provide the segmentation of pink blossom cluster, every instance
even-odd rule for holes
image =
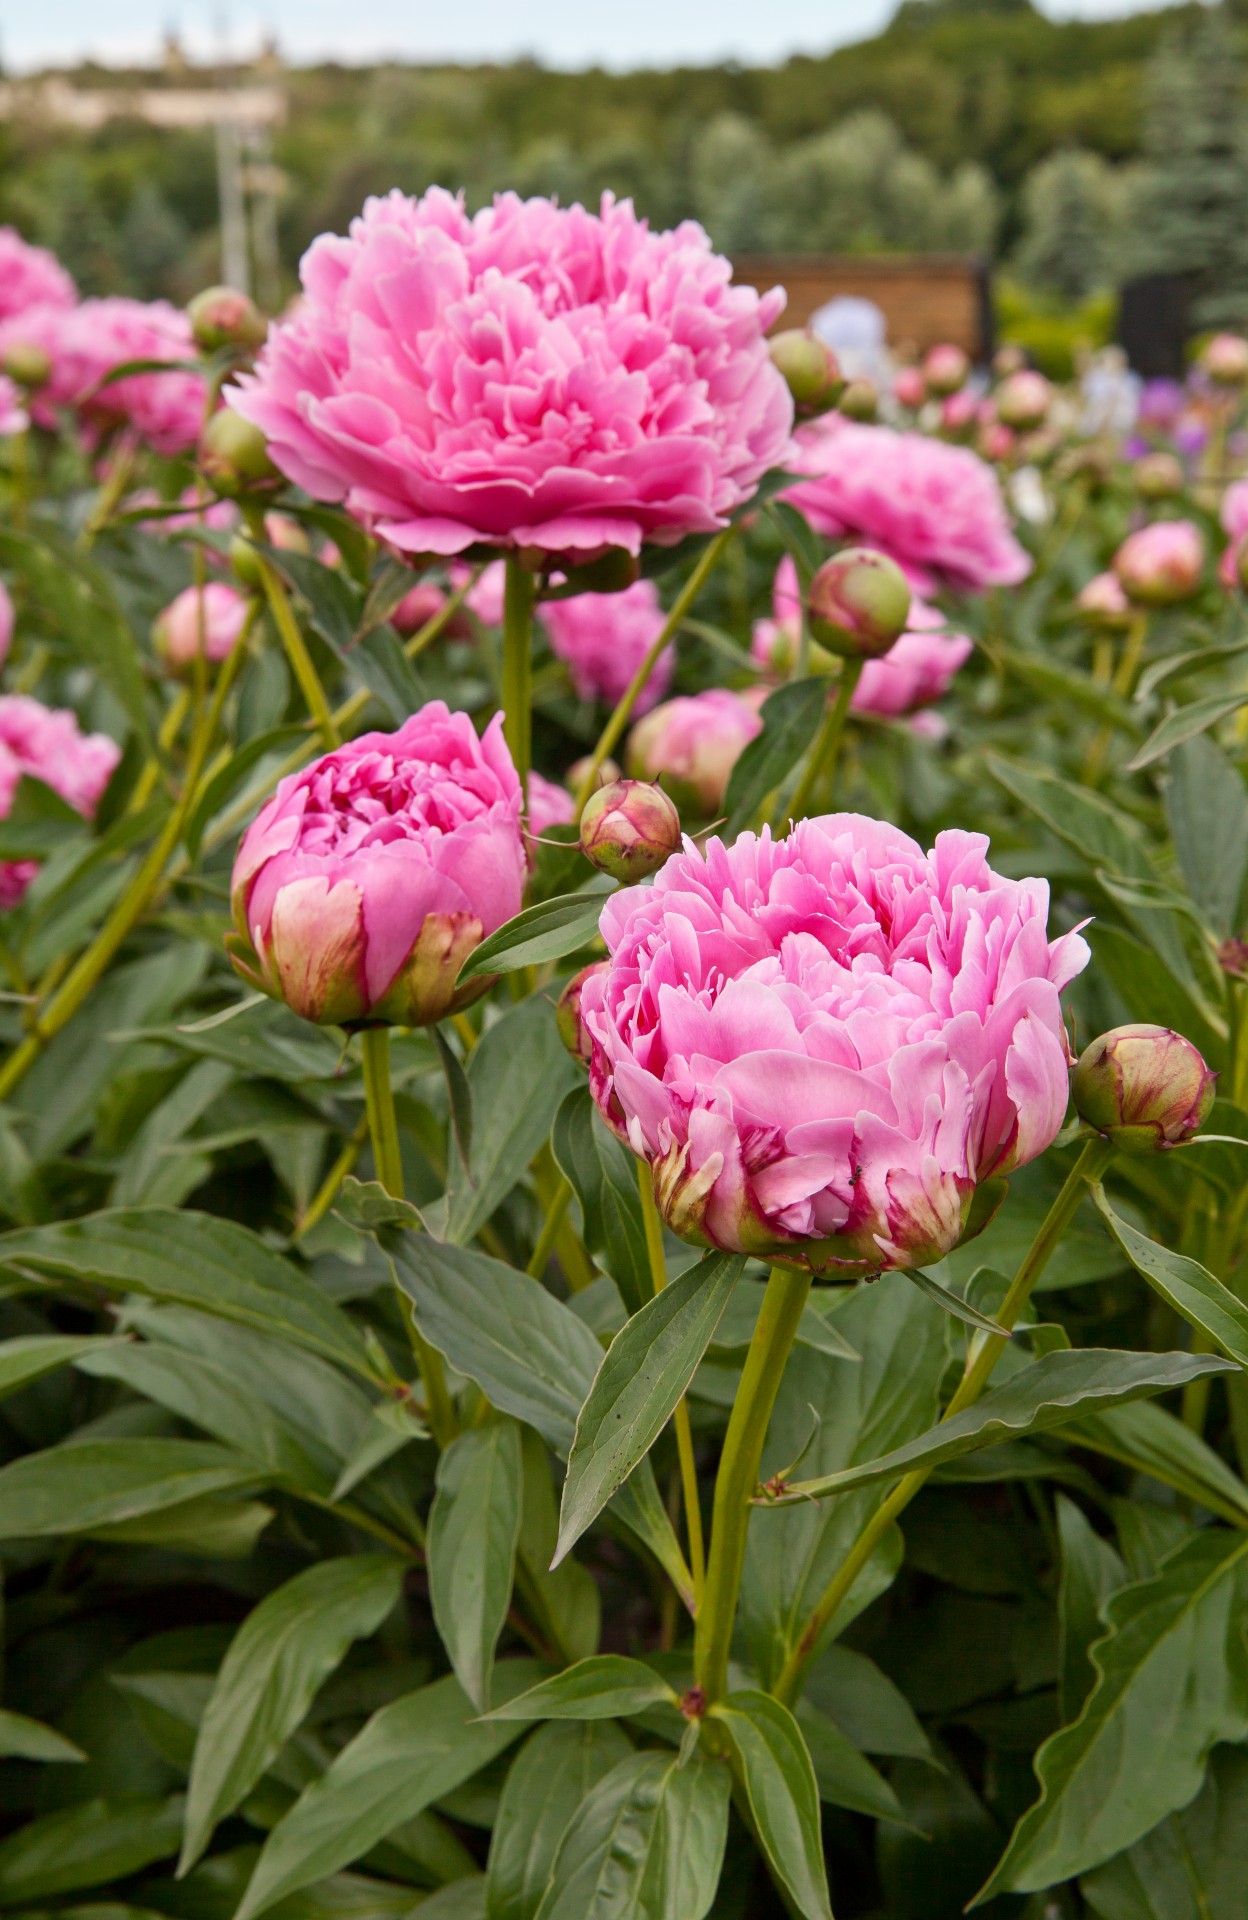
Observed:
[[[579,1010],[592,1047],[591,1088],[608,1124],[651,1166],[656,1197],[675,1231],[710,1244],[849,1276],[938,1259],[963,1236],[976,1186],[1033,1160],[1057,1135],[1067,1105],[1069,1052],[1058,993],[1086,964],[1089,949],[1077,933],[1049,940],[1047,883],[1004,879],[987,866],[985,836],[943,831],[929,853],[892,826],[853,813],[800,821],[786,839],[746,833],[732,846],[687,844],[650,883],[609,898],[599,921],[610,959],[584,986]]]
[[[0,324],[0,359],[10,346],[36,346],[46,353],[51,369],[49,381],[32,398],[32,412],[41,426],[55,428],[59,410],[74,410],[93,439],[106,427],[124,422],[160,454],[183,453],[196,443],[203,421],[207,390],[203,377],[195,371],[143,372],[101,386],[113,368],[134,361],[188,362],[196,357],[189,321],[183,312],[164,301],[145,302],[119,297],[86,300],[70,309],[46,304],[30,307]]]
[[[106,734],[83,734],[73,713],[49,708],[25,695],[0,695],[0,820],[9,817],[21,776],[30,775],[47,785],[87,820],[92,818],[121,756],[117,743]],[[19,903],[39,867],[36,860],[0,861],[0,909],[10,909]]]
[[[25,241],[11,226],[0,226],[0,322],[33,306],[44,306],[64,309],[74,305],[78,296],[73,280],[52,253]]]
[[[769,359],[764,336],[784,297],[731,285],[731,270],[695,224],[653,234],[628,204],[604,195],[599,213],[506,194],[470,218],[461,200],[436,188],[415,200],[396,192],[369,201],[346,235],[316,239],[301,263],[304,297],[293,316],[273,329],[257,366],[228,397],[262,431],[278,467],[317,499],[338,501],[400,551],[454,555],[480,543],[580,555],[718,528],[787,451],[793,409],[788,389]]]
[[[544,603],[538,610],[556,656],[566,662],[575,691],[581,699],[615,706],[665,625],[665,615],[653,582],[642,578],[621,592],[605,594],[586,593]],[[658,659],[633,708],[639,716],[653,708],[667,693],[674,668],[674,648],[668,647]]]

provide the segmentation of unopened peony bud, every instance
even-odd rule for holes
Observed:
[[[923,371],[928,390],[937,397],[950,397],[964,387],[970,371],[970,364],[967,354],[954,343],[940,343],[929,350],[923,362]]]
[[[302,525],[288,513],[270,512],[264,515],[264,529],[269,542],[276,550],[305,555],[311,555],[311,543]]]
[[[1143,500],[1153,501],[1174,498],[1183,492],[1185,480],[1182,464],[1174,454],[1164,451],[1154,451],[1139,458],[1132,467],[1131,478],[1136,491]]]
[[[1213,381],[1221,385],[1240,386],[1248,382],[1248,339],[1232,333],[1216,334],[1207,344],[1200,358],[1205,370]]]
[[[204,428],[199,445],[199,463],[201,471],[218,494],[231,497],[254,491],[271,491],[283,484],[283,477],[270,460],[264,438],[260,431],[231,409],[223,408],[212,416]]]
[[[18,386],[29,392],[42,388],[50,378],[52,369],[50,357],[44,349],[32,343],[14,342],[5,351],[0,366],[0,370]]]
[[[630,734],[627,753],[628,773],[635,778],[652,781],[660,779],[682,812],[693,813],[704,819],[714,818],[722,808],[732,770],[746,745],[761,731],[761,722],[750,700],[729,689],[713,688],[693,696],[678,696],[658,706],[637,723]]]
[[[845,387],[837,403],[837,410],[847,418],[862,423],[874,422],[878,411],[879,399],[875,383],[864,375],[850,380]]]
[[[1026,369],[1026,355],[1023,349],[1016,344],[1011,343],[1002,346],[995,353],[992,364],[995,377],[999,380],[1004,380],[1017,373]]]
[[[1016,450],[1016,435],[1012,429],[999,420],[991,419],[980,424],[978,439],[978,449],[984,459],[992,463],[1001,463],[1009,460]]]
[[[1204,559],[1203,542],[1199,529],[1190,520],[1158,521],[1127,536],[1114,558],[1114,569],[1129,598],[1142,605],[1153,606],[1173,604],[1191,597],[1200,585]]]
[[[1192,1137],[1205,1122],[1214,1099],[1216,1077],[1192,1042],[1163,1026],[1139,1023],[1121,1026],[1095,1040],[1080,1057],[1072,1074],[1072,1096],[1080,1118],[1128,1152],[1141,1153],[1172,1147]]]
[[[598,789],[587,801],[580,822],[580,848],[593,865],[627,885],[635,884],[657,870],[681,845],[680,817],[674,802],[659,786],[638,780],[622,780]]]
[[[1035,370],[1023,369],[1013,373],[1002,383],[995,397],[998,417],[1004,424],[1018,431],[1027,431],[1040,425],[1047,415],[1052,399],[1052,390],[1047,379]]]
[[[1076,598],[1076,610],[1087,625],[1097,630],[1111,632],[1125,629],[1130,623],[1132,616],[1131,605],[1116,574],[1103,571],[1087,582]]]
[[[917,411],[925,402],[927,395],[926,383],[922,371],[916,367],[901,367],[893,378],[893,395],[900,406]]]
[[[200,652],[208,663],[216,664],[228,657],[241,635],[247,616],[247,599],[229,584],[213,581],[198,589],[193,586],[184,590],[163,611],[154,622],[153,635],[159,654],[176,678],[188,677]]]
[[[888,652],[905,629],[910,610],[911,590],[898,564],[885,554],[863,548],[846,549],[820,567],[811,581],[808,606],[811,636],[831,651],[851,659],[874,659]]]
[[[940,419],[942,432],[952,436],[961,437],[969,434],[975,426],[978,413],[978,401],[970,390],[963,388],[951,394],[942,401]]]
[[[205,353],[213,353],[228,347],[250,354],[255,352],[263,345],[268,333],[268,323],[254,303],[246,294],[225,286],[217,286],[202,291],[188,304],[187,313],[196,345]]]
[[[573,1058],[585,1065],[589,1065],[592,1054],[592,1042],[581,1017],[581,996],[587,981],[602,971],[608,963],[604,960],[591,963],[577,972],[567,983],[556,1004],[556,1024],[561,1040]]]
[[[823,414],[836,404],[845,385],[835,353],[809,329],[786,329],[769,340],[769,351],[773,363],[788,385],[798,418],[808,418]]]

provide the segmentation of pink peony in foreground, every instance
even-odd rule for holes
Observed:
[[[1070,1057],[1058,993],[1086,964],[1089,949],[1077,933],[1049,940],[1047,884],[1001,878],[986,865],[987,838],[958,830],[941,833],[929,854],[893,826],[856,814],[802,820],[785,840],[745,833],[730,849],[714,838],[702,852],[689,841],[649,884],[613,896],[600,917],[610,962],[584,984],[580,1012],[592,1043],[591,1088],[608,1123],[652,1169],[656,1196],[669,1224],[688,1239],[851,1276],[938,1259],[963,1237],[977,1185],[1029,1162],[1052,1142],[1066,1114]]]
[[[93,438],[117,423],[128,423],[139,437],[158,452],[173,455],[195,446],[203,420],[207,387],[201,374],[183,370],[135,373],[101,388],[100,383],[116,366],[139,360],[185,362],[196,357],[189,322],[183,312],[164,301],[142,302],[120,296],[87,300],[69,310],[46,305],[32,307],[0,324],[0,361],[10,346],[36,346],[45,352],[51,365],[51,378],[32,398],[32,413],[41,426],[55,428],[58,410],[75,410]]]
[[[242,376],[230,402],[264,433],[277,466],[316,499],[341,501],[376,534],[405,552],[454,555],[478,543],[582,556],[720,527],[787,451],[793,404],[763,339],[784,298],[730,285],[730,269],[694,223],[652,234],[627,203],[604,196],[599,214],[507,193],[470,218],[459,199],[436,187],[415,201],[398,192],[368,200],[346,237],[323,235],[301,263],[304,298],[293,316],[273,329],[254,373]]]
[[[784,494],[823,536],[833,539],[849,538],[884,550],[901,565],[916,592],[929,595],[941,585],[970,590],[1017,584],[1031,572],[1032,561],[1015,537],[997,476],[973,451],[925,435],[847,421],[832,415],[799,431],[792,467],[808,477]]]
[[[587,593],[545,603],[538,609],[556,655],[567,663],[573,685],[580,699],[615,706],[665,625],[665,617],[654,582],[642,578],[621,592],[603,594]],[[638,716],[647,712],[663,698],[671,683],[675,652],[669,646],[659,658],[633,709]]]
[[[0,322],[35,305],[63,308],[71,307],[77,301],[77,290],[71,277],[52,253],[25,241],[11,226],[1,226],[0,231]]]
[[[38,700],[22,695],[4,695],[0,697],[0,820],[9,817],[21,776],[30,775],[50,787],[87,820],[92,818],[122,754],[114,739],[104,734],[83,734],[73,712],[46,708]],[[0,861],[0,909],[10,909],[20,901],[39,867],[36,860]]]
[[[310,1021],[339,1025],[432,1023],[476,998],[490,983],[482,978],[456,990],[458,969],[478,943],[519,910],[527,869],[520,825],[521,787],[496,717],[479,740],[468,716],[434,700],[409,718],[395,734],[367,733],[284,780],[245,833],[235,861],[231,904],[238,938],[230,943],[235,964],[245,977]]]

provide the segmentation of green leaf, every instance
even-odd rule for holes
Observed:
[[[820,1800],[873,1818],[905,1823],[901,1806],[890,1784],[832,1721],[805,1700],[797,1708],[797,1719],[814,1768]]]
[[[709,1254],[654,1296],[621,1330],[604,1356],[578,1417],[562,1498],[560,1532],[554,1563],[563,1558],[654,1444],[679,1403],[713,1337],[725,1305],[745,1265],[744,1256]]]
[[[1197,908],[1220,935],[1232,932],[1248,858],[1248,796],[1243,777],[1224,752],[1208,737],[1202,736],[1184,743],[1173,753],[1164,795],[1168,822],[1187,888]]]
[[[349,1318],[294,1266],[269,1249],[258,1235],[219,1216],[156,1207],[92,1214],[80,1219],[0,1234],[0,1267],[86,1283],[118,1293],[137,1293],[185,1304],[296,1342],[371,1379],[371,1368],[362,1338]]]
[[[542,1681],[524,1694],[514,1696],[487,1717],[491,1720],[611,1720],[643,1712],[660,1703],[678,1707],[678,1697],[656,1671],[638,1660],[606,1653],[581,1660],[557,1676]]]
[[[947,1314],[965,1324],[1000,1338],[1011,1338],[1012,1334],[987,1315],[981,1313],[959,1295],[944,1287],[929,1274],[920,1269],[903,1269],[905,1277]]]
[[[1002,647],[994,650],[994,657],[1041,696],[1064,711],[1074,708],[1110,725],[1138,740],[1142,731],[1138,709],[1103,683],[1045,653],[1028,653],[1018,648]]]
[[[926,1470],[978,1448],[1048,1430],[1079,1418],[1085,1405],[1108,1407],[1185,1385],[1189,1380],[1232,1369],[1216,1356],[1181,1353],[1154,1354],[1090,1348],[1046,1353],[1000,1386],[990,1389],[978,1402],[880,1458],[811,1481],[793,1482],[779,1498],[783,1500],[821,1497],[883,1479],[894,1480],[915,1469]]]
[[[557,896],[524,909],[477,947],[461,968],[458,979],[461,984],[482,975],[514,971],[525,966],[541,964],[573,954],[596,937],[605,895],[615,890],[613,884],[595,880],[580,892]]]
[[[1095,1532],[1079,1507],[1060,1493],[1055,1504],[1062,1557],[1058,1604],[1059,1644],[1059,1703],[1063,1721],[1075,1719],[1097,1675],[1090,1658],[1090,1646],[1104,1634],[1102,1606],[1113,1592],[1128,1583],[1127,1571],[1114,1547]]]
[[[471,1165],[473,1120],[473,1106],[472,1091],[459,1059],[450,1046],[439,1024],[433,1028],[433,1036],[446,1083],[453,1137],[460,1159],[465,1166]]]
[[[1197,1533],[1171,1554],[1155,1577],[1119,1591],[1105,1605],[1109,1631],[1091,1650],[1099,1678],[1078,1720],[1046,1741],[1034,1760],[1042,1796],[1018,1823],[1006,1853],[977,1899],[982,1901],[1001,1891],[1037,1891],[1098,1865],[1131,1844],[1198,1792],[1212,1745],[1248,1737],[1248,1655],[1242,1629],[1248,1537],[1216,1528]]]
[[[1248,1526],[1248,1489],[1212,1448],[1180,1420],[1156,1404],[1137,1402],[1111,1411],[1083,1416],[1070,1433],[1077,1443],[1116,1460],[1175,1489],[1182,1497],[1195,1501],[1234,1525]]]
[[[236,748],[198,792],[183,833],[184,843],[192,859],[197,858],[205,830],[215,817],[241,788],[252,770],[264,759],[307,737],[307,726],[299,724],[273,727],[255,735]]]
[[[365,1854],[394,1829],[461,1785],[500,1754],[516,1737],[517,1725],[476,1721],[472,1705],[452,1675],[394,1701],[377,1712],[336,1757],[325,1774],[306,1788],[268,1837],[235,1920],[246,1920]],[[495,1687],[508,1696],[525,1688],[536,1677],[536,1662],[518,1659],[496,1665]]]
[[[762,731],[745,747],[732,770],[723,807],[728,816],[725,835],[731,838],[750,825],[767,799],[799,763],[814,738],[828,703],[832,683],[826,675],[815,675],[782,685],[770,694],[761,707]]]
[[[798,1725],[789,1711],[771,1696],[753,1688],[735,1692],[710,1711],[728,1733],[737,1754],[754,1825],[772,1873],[794,1907],[807,1920],[833,1920],[821,1836],[818,1787],[812,1761]]]
[[[638,1161],[608,1129],[586,1086],[580,1085],[566,1095],[555,1117],[550,1143],[557,1164],[574,1189],[582,1211],[584,1244],[591,1254],[603,1260],[630,1312],[636,1313],[650,1296],[651,1277],[637,1172]]]
[[[838,1643],[828,1646],[806,1672],[805,1696],[863,1752],[919,1759],[931,1758],[931,1745],[907,1698],[868,1656]]]
[[[193,1441],[170,1439],[106,1439],[67,1443],[16,1459],[0,1470],[0,1538],[44,1537],[68,1533],[90,1533],[97,1528],[127,1522],[208,1494],[251,1487],[263,1477],[252,1463],[221,1447]]]
[[[0,559],[26,577],[42,621],[50,622],[69,643],[75,659],[93,670],[114,695],[145,744],[150,740],[145,686],[139,651],[121,613],[114,582],[106,568],[96,563],[85,551],[44,521],[37,535],[17,531],[11,524],[0,527]]]
[[[121,1879],[177,1851],[183,1801],[176,1799],[91,1800],[30,1821],[0,1842],[0,1909],[8,1912],[27,1903]]]
[[[1162,759],[1176,747],[1215,726],[1248,702],[1248,694],[1210,696],[1177,709],[1161,722],[1125,767],[1127,773],[1138,772]]]
[[[593,1787],[569,1820],[536,1920],[677,1920],[703,1920],[714,1900],[726,1840],[730,1783],[726,1767],[696,1758],[682,1769],[673,1758],[657,1753],[637,1753],[624,1760]]]
[[[84,1762],[88,1757],[79,1746],[60,1733],[36,1720],[12,1711],[0,1709],[0,1758],[14,1758],[40,1762]]]
[[[107,1336],[27,1335],[0,1342],[0,1399],[70,1362],[118,1346],[118,1342]]]
[[[1197,1261],[1157,1244],[1120,1217],[1114,1210],[1099,1182],[1092,1189],[1092,1198],[1115,1240],[1137,1271],[1162,1298],[1190,1324],[1201,1328],[1242,1367],[1248,1367],[1248,1308]]]
[[[497,1420],[460,1434],[441,1455],[437,1470],[437,1490],[428,1521],[427,1564],[434,1621],[463,1690],[481,1712],[488,1709],[493,1654],[509,1608],[521,1518],[522,1463],[519,1428],[510,1420]]]
[[[1241,1748],[1222,1748],[1214,1752],[1204,1787],[1194,1802],[1148,1833],[1131,1848],[1082,1878],[1079,1888],[1098,1920],[1243,1920],[1244,1889],[1248,1882],[1248,1753]]]
[[[633,1754],[627,1736],[610,1722],[570,1724],[554,1722],[540,1727],[527,1740],[508,1771],[490,1843],[486,1910],[489,1920],[534,1920],[563,1834],[588,1794],[617,1764]]]
[[[218,1823],[239,1806],[305,1716],[319,1687],[341,1662],[351,1642],[372,1633],[392,1609],[401,1589],[401,1563],[381,1555],[361,1554],[326,1561],[307,1569],[267,1595],[245,1620],[226,1654],[199,1728],[188,1782],[185,1833],[179,1872],[184,1874],[204,1852]]]

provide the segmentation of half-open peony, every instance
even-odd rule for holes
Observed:
[[[518,912],[527,870],[520,825],[521,789],[496,716],[480,740],[467,715],[434,700],[410,717],[396,733],[366,733],[282,781],[242,838],[233,871],[231,956],[242,975],[310,1021],[352,1027],[371,1024],[430,1025],[480,995],[489,979],[456,988],[458,969],[481,940]]]
[[[52,789],[87,820],[92,818],[120,758],[121,750],[109,735],[83,733],[73,712],[49,708],[25,695],[4,695],[0,697],[0,820],[9,817],[21,776],[30,775]],[[38,870],[37,860],[0,861],[0,909],[10,909],[18,903]]]
[[[10,346],[36,346],[46,353],[51,369],[49,380],[31,398],[31,413],[41,426],[55,428],[59,409],[74,409],[92,439],[109,427],[125,422],[157,452],[173,456],[195,446],[203,420],[207,385],[199,373],[182,369],[136,372],[102,387],[100,383],[117,367],[135,361],[188,362],[196,356],[187,315],[164,301],[143,302],[119,296],[87,300],[69,309],[44,304],[28,308],[0,324],[0,361]]]
[[[573,685],[580,699],[613,705],[621,698],[666,621],[654,582],[642,578],[621,592],[604,594],[588,593],[542,604],[539,611],[555,654],[567,664]],[[669,647],[662,653],[633,707],[638,716],[647,712],[664,697],[671,682],[675,651]]]
[[[73,306],[77,299],[77,290],[71,277],[52,253],[25,241],[11,226],[1,226],[0,231],[0,322],[37,304],[64,309]]]
[[[1030,573],[1032,562],[1014,535],[998,480],[992,469],[972,451],[923,434],[862,425],[832,415],[799,431],[791,465],[807,478],[785,494],[819,532],[832,539],[850,538],[884,550],[901,565],[916,593],[930,594],[943,584],[959,589],[982,590],[991,586],[1017,584]]]
[[[764,336],[784,297],[731,285],[731,268],[694,223],[653,234],[628,204],[604,195],[600,213],[506,194],[470,218],[459,199],[436,187],[415,201],[398,192],[368,200],[346,237],[323,235],[301,263],[304,298],[292,317],[274,328],[254,374],[242,376],[230,402],[265,433],[277,466],[317,499],[338,501],[400,551],[453,555],[478,543],[581,556],[719,528],[786,452],[793,409],[788,389],[769,358]]]
[[[585,983],[579,1009],[592,1042],[591,1087],[604,1117],[652,1170],[655,1194],[669,1224],[685,1238],[849,1277],[938,1259],[989,1214],[988,1195],[971,1217],[976,1190],[1042,1153],[1059,1131],[1067,1105],[1069,1052],[1058,993],[1085,966],[1089,950],[1077,933],[1049,940],[1047,884],[1001,878],[986,864],[987,838],[962,831],[943,831],[929,853],[891,825],[851,813],[802,820],[785,840],[745,833],[730,849],[713,838],[702,852],[690,841],[650,883],[612,896],[600,917],[610,963]]]

